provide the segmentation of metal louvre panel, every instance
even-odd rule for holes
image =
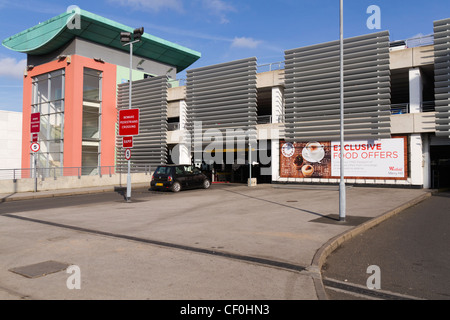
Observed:
[[[444,19],[446,20],[434,21],[434,34],[435,78],[435,88],[436,122],[436,136],[444,136],[450,138],[450,19]]]
[[[285,51],[285,115],[286,141],[331,140],[340,140],[340,44],[338,40],[326,43]],[[345,136],[346,140],[355,139],[377,139],[390,137],[390,79],[389,56],[389,32],[385,31],[347,39],[344,40],[344,100]]]
[[[139,108],[140,112],[139,125],[139,135],[133,137],[133,146],[131,160],[132,166],[142,168],[147,167],[156,168],[158,165],[167,163],[167,132],[168,128],[167,119],[167,100],[168,80],[166,76],[148,78],[132,82],[132,108]],[[129,83],[118,84],[118,99],[117,106],[118,110],[128,109]],[[116,143],[117,154],[116,157],[117,166],[123,171],[127,169],[127,161],[125,158],[125,150],[122,146],[122,137],[117,136]]]
[[[187,71],[186,101],[188,106],[186,127],[193,143],[210,144],[210,139],[204,134],[209,129],[217,129],[225,140],[227,132],[234,131],[237,141],[256,140],[257,102],[256,74],[257,70],[257,63],[256,58],[244,59]],[[202,139],[195,135],[197,131],[195,125],[201,124]]]

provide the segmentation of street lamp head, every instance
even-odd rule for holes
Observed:
[[[138,28],[133,31],[134,40],[141,40],[141,36],[142,36],[144,32],[144,28],[142,27],[140,28]]]
[[[129,32],[121,32],[120,35],[120,41],[126,43],[130,42],[131,40],[131,33]]]

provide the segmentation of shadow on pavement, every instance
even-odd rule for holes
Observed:
[[[269,200],[256,197],[252,196],[232,190],[224,189],[224,191],[237,194],[246,197],[257,200],[266,202],[291,209],[292,209],[310,214],[318,216],[325,219],[330,219],[331,221],[336,219],[331,216],[322,214],[317,212],[314,212],[309,210],[303,209],[288,205]],[[338,222],[340,220],[338,219],[337,219]]]

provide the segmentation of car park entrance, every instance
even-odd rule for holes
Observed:
[[[450,188],[450,146],[431,146],[430,150],[431,162],[432,186],[433,190],[434,189]]]
[[[211,152],[209,157],[206,157],[202,159],[193,159],[194,164],[206,175],[207,175],[212,183],[238,183],[247,184],[250,176],[249,153],[247,148],[243,149],[222,149]],[[253,148],[252,158],[251,177],[257,179],[257,183],[271,183],[271,175],[263,174],[266,173],[263,169],[267,169],[271,167],[271,162],[264,164],[260,157],[259,149]],[[270,147],[269,150],[263,150],[265,156],[270,159],[271,155]],[[208,163],[208,159],[214,159],[214,163]],[[222,157],[218,158],[218,153],[222,153]]]

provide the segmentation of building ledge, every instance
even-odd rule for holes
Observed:
[[[414,113],[394,115],[391,116],[391,134],[400,134],[425,133],[432,133],[436,132],[435,116],[436,112],[429,112],[423,113]]]

